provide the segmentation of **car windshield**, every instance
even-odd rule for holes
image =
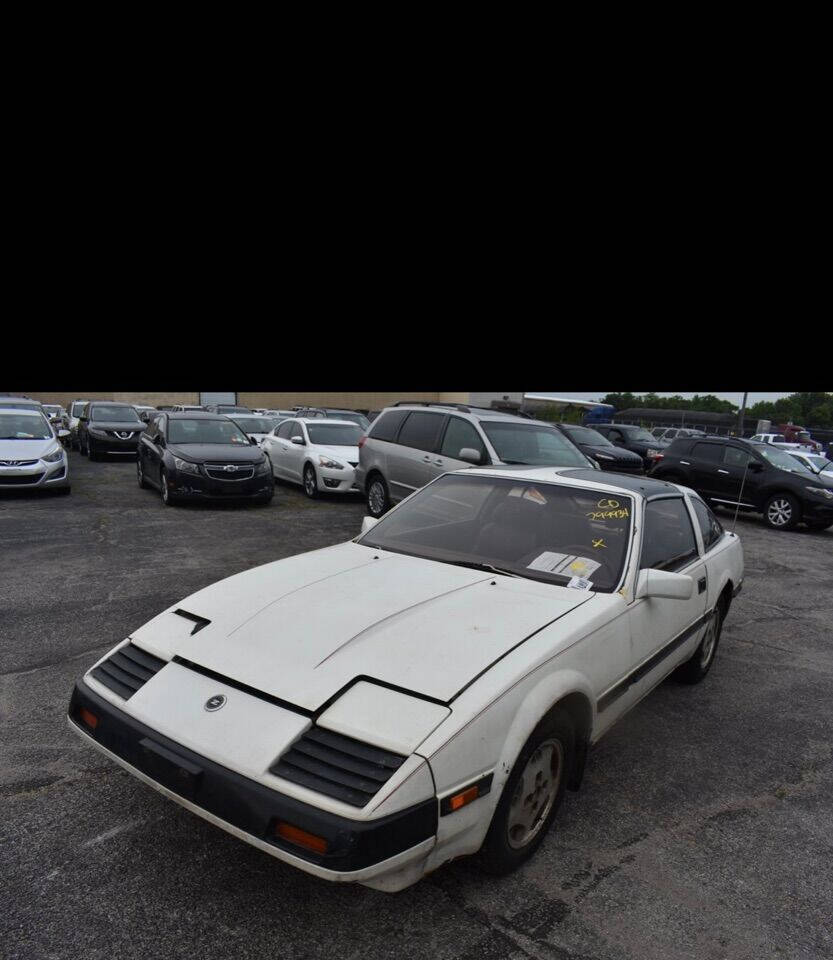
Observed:
[[[247,433],[254,434],[254,433],[263,434],[271,432],[276,424],[276,418],[256,416],[235,416],[231,418],[239,427]]]
[[[367,430],[370,424],[366,417],[362,414],[350,412],[334,412],[327,412],[327,417],[331,419],[346,420],[356,423],[363,431]]]
[[[51,416],[56,415],[61,413],[61,407],[56,405],[44,405],[44,410]]]
[[[496,421],[483,421],[482,426],[502,463],[513,464],[561,466],[569,467],[574,466],[585,467],[589,465],[588,459],[568,440],[553,427],[531,424]]]
[[[97,405],[91,408],[90,419],[95,422],[130,422],[134,421],[139,422],[139,417],[135,410],[132,406],[121,406]]]
[[[590,581],[589,589],[610,593],[619,585],[631,532],[632,500],[624,494],[611,497],[594,490],[503,477],[451,474],[432,482],[379,521],[359,542],[364,545],[453,564],[561,585],[587,586],[574,578]]]
[[[225,444],[248,445],[249,440],[245,433],[230,419],[176,419],[170,418],[168,425],[168,441],[173,444],[193,443],[198,444]]]
[[[791,454],[792,457],[801,464],[809,463],[818,472],[829,470],[833,464],[824,457],[815,455],[802,455]]]
[[[39,413],[26,413],[0,412],[0,440],[7,440],[11,439],[28,440],[35,439],[40,440],[53,438],[53,432],[46,419]]]
[[[813,472],[805,465],[796,461],[789,453],[767,444],[755,445],[756,452],[775,467],[791,472],[812,474]]]
[[[217,412],[225,415],[232,414],[250,414],[251,412],[248,408],[233,406],[221,405],[217,407]]]
[[[624,431],[627,440],[632,441],[653,443],[657,438],[643,428],[637,428],[635,429],[629,429]]]
[[[609,440],[600,433],[592,429],[586,427],[572,426],[566,426],[565,430],[574,442],[597,446],[612,447],[613,445]]]
[[[76,402],[71,405],[70,412],[70,416],[75,417],[79,417],[85,405],[85,402]]]
[[[358,426],[345,424],[318,422],[314,424],[307,424],[307,431],[311,443],[332,446],[357,446],[363,432]]]

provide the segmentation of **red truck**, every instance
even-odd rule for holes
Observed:
[[[822,445],[812,439],[808,431],[803,427],[790,423],[777,425],[778,432],[784,435],[786,442],[793,443],[797,443],[810,448],[816,452],[822,451]]]

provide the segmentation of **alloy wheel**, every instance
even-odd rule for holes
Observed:
[[[546,821],[558,793],[564,766],[564,751],[561,742],[552,738],[542,742],[531,755],[516,786],[509,808],[507,822],[507,840],[510,847],[517,849],[528,845],[540,831]]]
[[[314,473],[312,469],[308,467],[304,472],[304,490],[308,497],[313,497],[316,491],[316,481]]]
[[[376,479],[371,484],[368,494],[368,505],[373,516],[378,516],[383,512],[385,501],[385,495],[384,488],[380,480]]]
[[[770,523],[774,526],[783,526],[789,523],[792,518],[792,504],[785,498],[779,498],[772,501],[768,507],[767,516]]]
[[[707,668],[714,655],[718,631],[718,624],[719,612],[715,612],[709,623],[701,645],[700,665],[702,670]]]

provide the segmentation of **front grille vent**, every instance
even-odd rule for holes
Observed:
[[[348,461],[348,463],[351,467],[355,467],[354,468],[358,466],[358,461]]]
[[[405,757],[313,725],[283,756],[270,767],[270,773],[357,807],[364,807],[405,761]]]
[[[43,477],[45,473],[41,472],[36,474],[22,475],[17,476],[0,474],[0,484],[5,485],[22,485],[38,483]]]
[[[205,468],[207,475],[213,479],[228,481],[234,481],[247,480],[252,478],[254,474],[254,467],[250,464],[220,464],[206,463]]]
[[[165,665],[166,661],[150,654],[131,644],[121,648],[92,670],[91,675],[100,682],[125,700],[130,698],[137,691]]]

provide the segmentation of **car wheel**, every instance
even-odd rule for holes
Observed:
[[[368,512],[372,517],[377,518],[381,517],[390,507],[389,496],[386,484],[383,478],[379,474],[374,474],[367,488],[367,506]]]
[[[716,607],[699,644],[691,658],[680,666],[675,673],[676,678],[683,683],[692,684],[697,683],[704,679],[712,667],[716,654],[720,638],[724,613],[722,604],[719,602]]]
[[[764,509],[764,520],[770,527],[781,530],[792,529],[800,519],[800,507],[795,498],[789,494],[783,493],[775,493],[766,503]]]
[[[86,445],[86,449],[88,458],[91,462],[98,460],[98,455],[94,450],[93,446],[90,441],[89,437],[87,437]]]
[[[144,475],[142,462],[140,457],[137,454],[137,478],[138,486],[142,489],[148,489],[148,484]]]
[[[303,488],[305,493],[309,498],[314,499],[318,496],[317,479],[314,467],[310,463],[304,467],[303,478]]]
[[[171,506],[175,503],[175,499],[169,489],[166,472],[163,468],[160,473],[160,493],[162,501],[165,506]]]
[[[489,873],[500,875],[511,872],[532,856],[543,840],[560,806],[575,756],[575,732],[571,718],[564,711],[555,711],[543,719],[530,736],[520,753],[505,785],[479,856],[480,866]]]

